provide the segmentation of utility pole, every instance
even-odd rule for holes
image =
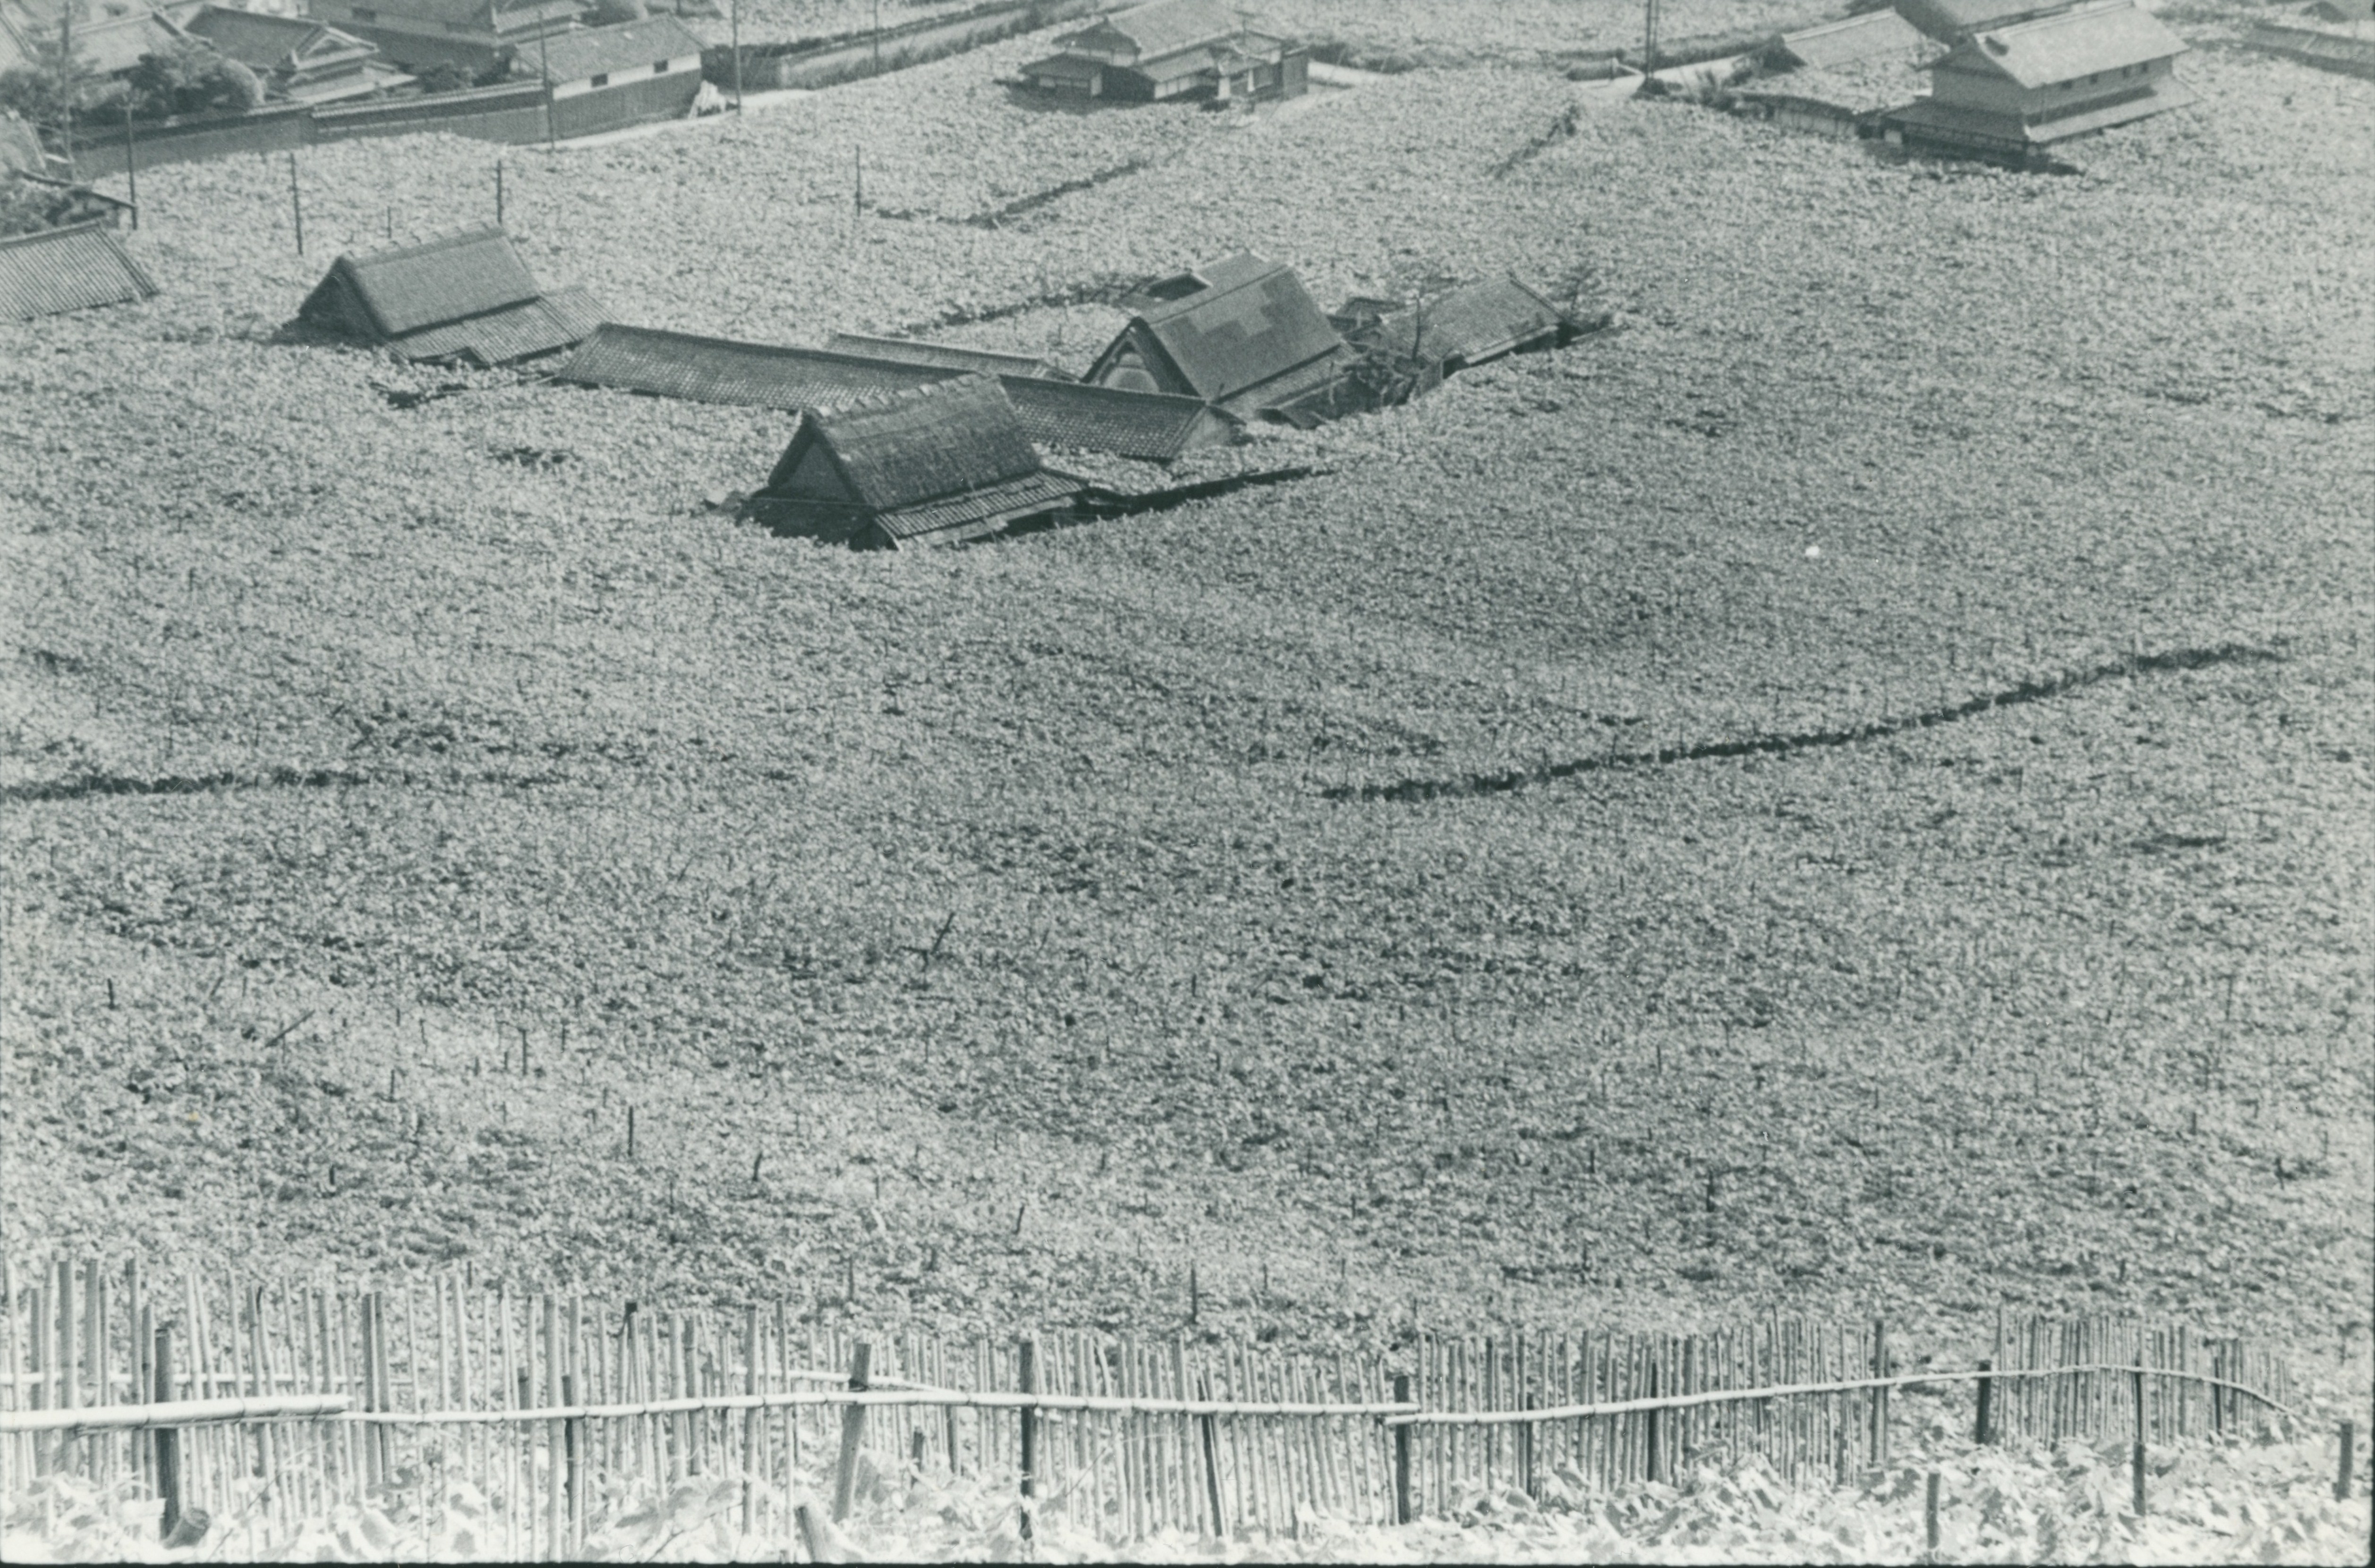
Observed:
[[[132,112],[128,96],[124,104],[124,145],[127,182],[127,195],[132,209],[132,227],[136,231],[139,227],[139,213],[136,181],[136,164]]]
[[[544,114],[547,131],[548,153],[555,150],[552,85],[549,66],[549,50],[547,44],[547,31],[539,21],[538,43],[539,49],[539,67],[545,93]]]
[[[880,72],[880,0],[874,0],[873,7],[872,45],[872,74],[879,76]]]
[[[733,0],[731,15],[734,102],[735,112],[739,114],[743,108],[742,58],[738,38],[738,0]]]
[[[301,257],[304,253],[301,201],[298,180],[297,160],[293,150],[288,154],[297,254]]]
[[[1659,0],[1645,0],[1645,24],[1644,71],[1645,78],[1657,69],[1657,47],[1659,15]]]

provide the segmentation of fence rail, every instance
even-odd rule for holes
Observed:
[[[2237,1340],[2113,1318],[2000,1324],[1977,1366],[1908,1368],[1893,1355],[1885,1325],[1765,1320],[1697,1336],[1593,1334],[1409,1337],[1392,1352],[1312,1355],[1202,1333],[1132,1338],[1060,1331],[1021,1341],[952,1340],[915,1327],[819,1324],[810,1303],[690,1312],[625,1308],[448,1274],[388,1291],[55,1261],[0,1268],[0,1491],[64,1470],[214,1517],[250,1551],[271,1551],[342,1503],[362,1501],[435,1529],[467,1481],[509,1557],[572,1557],[631,1510],[696,1477],[739,1479],[744,1532],[798,1544],[800,1507],[862,1508],[871,1477],[896,1496],[903,1476],[964,1477],[1117,1544],[1159,1532],[1282,1532],[1316,1515],[1381,1523],[1448,1509],[1481,1488],[1613,1487],[1758,1454],[1790,1480],[1852,1474],[1880,1462],[1914,1422],[1912,1400],[1964,1402],[1962,1419],[1993,1441],[2149,1437],[2239,1430],[2289,1409],[2282,1362]]]

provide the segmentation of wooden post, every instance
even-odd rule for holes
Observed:
[[[1020,1487],[1019,1534],[1025,1542],[1033,1539],[1031,1506],[1036,1489],[1038,1412],[1034,1406],[1026,1405],[1020,1408]],[[1019,1391],[1026,1395],[1038,1393],[1036,1342],[1025,1338],[1018,1344],[1017,1376]]]
[[[2133,1512],[2140,1519],[2146,1514],[2146,1412],[2144,1361],[2140,1351],[2133,1376],[2133,1388],[2134,1403],[2134,1439],[2133,1446]]]
[[[1518,1465],[1521,1488],[1529,1498],[1535,1498],[1539,1496],[1535,1465],[1535,1424],[1528,1421],[1518,1428]],[[1523,1397],[1520,1408],[1530,1410],[1536,1408],[1538,1401],[1530,1393]]]
[[[1412,1427],[1406,1423],[1393,1427],[1395,1481],[1395,1524],[1406,1525],[1412,1522],[1415,1515],[1412,1471]],[[1406,1406],[1411,1401],[1412,1381],[1408,1373],[1395,1373],[1393,1380],[1393,1402]]]
[[[743,100],[742,57],[739,43],[738,22],[738,0],[733,0],[730,23],[733,68],[734,107],[738,115],[743,112]]]
[[[160,1539],[171,1537],[182,1517],[182,1481],[179,1430],[161,1426],[155,1433],[154,1460],[158,1492],[163,1503],[160,1515]],[[171,1402],[175,1395],[171,1326],[160,1326],[155,1329],[153,1360],[154,1373],[153,1397],[158,1404]]]
[[[1661,1411],[1653,1407],[1646,1412],[1644,1450],[1647,1480],[1653,1483],[1660,1480]],[[1653,1354],[1647,1367],[1647,1397],[1654,1400],[1660,1394],[1660,1367]]]
[[[132,227],[136,231],[139,227],[139,212],[136,180],[136,161],[130,100],[127,96],[124,106],[124,144],[127,181],[127,194],[132,211]]]
[[[845,1407],[841,1445],[835,1479],[833,1521],[837,1524],[846,1519],[855,1491],[856,1471],[866,1424],[866,1406],[854,1403]],[[850,1393],[859,1393],[867,1390],[870,1360],[870,1344],[862,1340],[855,1345],[847,1384]]]
[[[1214,1533],[1218,1538],[1226,1539],[1228,1528],[1223,1510],[1218,1473],[1217,1418],[1209,1412],[1198,1418],[1206,1485],[1205,1490]],[[1203,1401],[1211,1401],[1210,1376],[1199,1372],[1197,1397]]]
[[[762,1412],[754,1407],[744,1413],[743,1441],[741,1529],[746,1536],[756,1533],[757,1492],[752,1478],[766,1473],[761,1452],[765,1425]],[[745,1358],[744,1395],[756,1396],[760,1391],[759,1360],[760,1352],[759,1308],[754,1302],[745,1308],[743,1342]]]
[[[1935,1561],[1940,1546],[1940,1507],[1941,1474],[1933,1469],[1927,1478],[1925,1510],[1925,1531],[1927,1549],[1931,1560]]]
[[[1977,1414],[1974,1442],[1983,1445],[1992,1442],[1992,1379],[1982,1375],[1977,1383]],[[1993,1370],[1993,1361],[1983,1358],[1979,1363],[1979,1370],[1984,1373]]]
[[[503,226],[505,214],[505,174],[503,162],[500,158],[495,167],[495,200],[497,225],[499,229]]]
[[[1888,1461],[1889,1391],[1885,1387],[1873,1389],[1872,1450],[1874,1462],[1885,1467]],[[1887,1376],[1888,1353],[1885,1320],[1875,1320],[1872,1377],[1882,1378]]]
[[[295,235],[296,252],[301,257],[304,253],[301,200],[298,181],[297,162],[294,152],[288,154]]]
[[[2351,1496],[2354,1467],[2355,1422],[2345,1421],[2340,1428],[2340,1456],[2335,1489],[2336,1502],[2347,1502]]]

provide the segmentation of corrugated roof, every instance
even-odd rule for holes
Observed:
[[[23,320],[94,307],[138,301],[157,295],[158,287],[102,223],[86,223],[0,240],[0,319]]]
[[[947,370],[804,348],[752,344],[609,323],[598,327],[554,373],[558,380],[715,403],[798,410],[836,407],[951,378]]]
[[[1833,67],[1877,56],[1915,53],[1925,46],[1925,35],[1894,10],[1878,10],[1781,36],[1780,44],[1788,55],[1802,65],[1816,68]]]
[[[937,365],[958,371],[1061,380],[1073,379],[1043,359],[912,339],[876,336],[863,334],[835,333],[826,343],[827,351],[925,365]]]
[[[603,311],[585,290],[574,288],[456,322],[431,326],[394,339],[389,346],[400,356],[412,360],[466,359],[489,368],[564,348],[582,341],[603,323]]]
[[[1137,323],[1151,334],[1197,395],[1215,404],[1232,400],[1343,348],[1342,341],[1290,267],[1241,253],[1196,271],[1208,287],[1138,309]]]
[[[532,62],[555,83],[574,82],[600,74],[640,70],[647,74],[658,61],[700,56],[703,47],[700,39],[673,16],[662,15],[633,22],[553,34],[536,50],[522,50],[521,60]]]
[[[810,442],[828,450],[858,504],[876,512],[889,512],[980,489],[1040,472],[1040,462],[997,379],[982,375],[966,375],[855,406],[809,412],[777,471],[781,475]]]
[[[1003,384],[1029,436],[1041,445],[1105,453],[1147,461],[1170,462],[1188,451],[1228,442],[1236,434],[1236,422],[1193,397],[1029,378],[1005,378]]]
[[[1081,484],[1044,470],[964,494],[876,513],[872,521],[892,539],[904,542],[938,536],[982,531],[976,525],[1025,513],[1060,510],[1081,492]]]
[[[540,291],[501,229],[479,227],[419,243],[338,258],[301,313],[313,312],[341,279],[367,312],[381,336],[391,337],[535,300]]]
[[[1939,68],[1960,68],[1979,61],[2026,88],[2040,88],[2176,55],[2187,47],[2152,15],[2131,4],[2080,9],[1979,31],[1960,44],[1939,65]]]
[[[1125,41],[1135,48],[1139,64],[1233,36],[1246,26],[1240,14],[1219,0],[1152,0],[1146,4],[1110,13],[1093,26],[1058,38],[1058,49],[1073,45],[1076,40],[1091,47],[1105,47],[1108,37]]]

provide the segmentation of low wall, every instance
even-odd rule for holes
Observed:
[[[312,142],[311,111],[303,106],[288,106],[233,115],[175,119],[134,124],[135,156],[139,166],[219,158],[242,153],[264,153],[301,148]],[[77,178],[89,179],[123,173],[126,167],[125,139],[120,124],[112,128],[77,129],[71,151]]]
[[[2263,22],[2255,24],[2243,41],[2252,48],[2321,69],[2375,80],[2375,41]]]
[[[548,135],[544,115],[545,89],[540,82],[521,82],[430,97],[317,108],[313,112],[313,141],[324,142],[439,131],[475,139],[517,144],[538,142]]]
[[[746,91],[823,88],[917,65],[1107,9],[1107,0],[1011,0],[951,17],[930,18],[890,29],[793,46],[746,45],[741,52],[741,86]],[[704,50],[703,75],[728,90],[735,87],[732,48]]]

